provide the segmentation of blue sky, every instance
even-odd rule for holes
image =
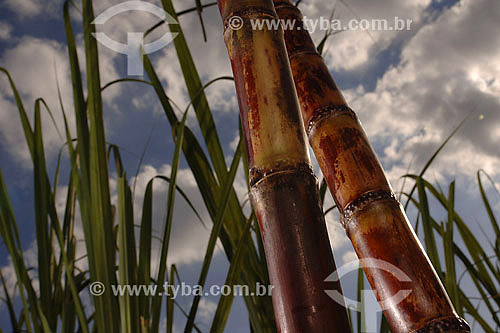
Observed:
[[[444,185],[457,178],[457,206],[471,224],[479,223],[488,231],[475,180],[475,172],[483,167],[497,183],[500,179],[500,163],[498,145],[500,134],[500,3],[493,0],[440,1],[436,0],[352,0],[340,1],[304,0],[300,6],[308,18],[329,17],[335,4],[335,17],[342,20],[358,17],[394,20],[395,16],[413,21],[410,31],[348,31],[337,34],[328,41],[324,58],[351,106],[358,113],[395,189],[399,190],[400,177],[408,171],[417,172],[451,131],[473,110],[473,115],[440,155],[427,174],[430,180]],[[55,70],[62,89],[65,106],[70,109],[72,99],[62,16],[62,3],[58,0],[3,0],[0,4],[0,65],[11,71],[27,109],[31,110],[35,98],[44,97],[55,113],[61,129],[61,118],[57,100]],[[142,153],[151,135],[143,164],[138,173],[136,189],[136,206],[140,207],[146,182],[158,173],[168,175],[173,148],[170,129],[152,89],[127,83],[109,89],[104,94],[107,141],[120,145],[125,165],[132,182]],[[7,80],[0,77],[0,165],[18,217],[27,258],[35,259],[31,169],[23,136]],[[183,15],[180,20],[203,81],[232,74],[223,40],[220,16],[215,6],[203,11],[209,42],[203,41],[197,14]],[[182,200],[177,200],[175,221],[185,221],[174,226],[171,262],[179,264],[181,276],[188,282],[196,280],[208,237]],[[207,93],[227,158],[233,153],[238,127],[238,109],[232,82],[221,82],[209,88]],[[184,110],[189,101],[174,49],[171,45],[151,56],[168,95]],[[124,42],[128,31],[144,31],[158,21],[152,15],[133,12],[113,19],[101,28],[113,38]],[[327,217],[329,232],[338,265],[355,260],[355,256],[334,212]],[[102,83],[126,76],[126,57],[100,46]],[[57,154],[63,142],[46,116],[43,122],[50,172],[54,170]],[[181,185],[200,209],[205,220],[209,219],[187,166],[184,162],[179,176]],[[247,321],[241,300],[236,302],[227,327],[229,332],[248,332]],[[220,250],[210,274],[210,282],[223,282],[228,265]],[[15,282],[4,245],[0,242],[0,265],[12,286]],[[156,186],[158,192],[155,212],[160,230],[166,187]],[[95,1],[96,15],[120,1],[116,0]],[[203,302],[207,325],[217,300],[210,299]],[[0,304],[0,327],[9,327],[6,307]],[[82,47],[80,23],[75,11],[73,17],[78,43]],[[244,198],[246,190],[241,171],[236,186],[239,195]],[[194,6],[194,1],[174,1],[177,11]],[[347,293],[354,293],[353,286],[346,280],[343,286]],[[195,118],[190,118],[187,124],[197,131]],[[65,190],[67,174],[62,175],[61,191]],[[161,28],[151,36],[151,41],[165,31]],[[317,42],[322,38],[322,32],[312,35]]]

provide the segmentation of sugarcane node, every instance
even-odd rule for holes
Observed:
[[[278,332],[350,332],[346,304],[332,301],[324,291],[326,287],[324,280],[326,276],[336,269],[320,202],[318,182],[310,163],[303,120],[285,45],[283,27],[279,25],[257,27],[251,26],[252,20],[269,20],[279,22],[271,0],[218,0],[225,27],[224,36],[232,67],[247,150],[250,184],[250,198],[258,222],[263,242],[270,282],[274,287],[272,298]],[[236,29],[231,29],[229,19],[237,17],[240,24]],[[342,293],[339,281],[333,288]]]
[[[311,118],[308,123],[307,130],[306,128],[307,135],[310,141],[315,131],[320,125],[324,120],[335,117],[341,115],[347,115],[351,116],[355,120],[357,120],[357,117],[355,113],[349,106],[345,105],[333,105],[331,104],[327,106],[319,108],[313,111],[313,114]]]
[[[318,53],[316,48],[313,42],[310,38],[308,33],[304,29],[303,25],[301,23],[301,29],[297,30],[295,29],[291,31],[287,31],[285,35],[285,39],[288,53],[288,57],[291,61],[300,56],[305,55],[315,57],[319,57],[323,62],[323,57]]]
[[[319,55],[308,31],[302,28],[305,22],[299,22],[300,29],[284,29],[284,37],[306,132],[334,199],[341,212],[341,221],[360,259],[375,258],[388,262],[405,272],[412,280],[411,294],[398,304],[391,304],[383,310],[393,332],[403,333],[414,332],[471,332],[464,320],[459,318],[439,278],[411,226],[400,203],[396,199],[381,166],[355,113],[350,109],[335,82],[323,58]],[[373,289],[377,291],[377,300],[382,303],[394,292],[401,291],[401,282],[385,272],[368,268],[365,273]],[[274,0],[276,11],[280,20],[297,20],[299,8],[291,8],[291,1],[283,0]]]
[[[260,181],[265,178],[273,174],[282,173],[298,172],[307,173],[311,175],[316,178],[313,170],[310,164],[306,162],[299,162],[295,164],[290,164],[289,161],[279,161],[273,168],[253,167],[249,170],[250,186],[252,187]]]
[[[445,332],[472,332],[469,326],[465,320],[459,317],[451,316],[452,317],[439,318],[434,320],[424,327],[413,331],[412,333],[424,333]]]
[[[294,50],[293,53],[290,53],[289,56],[290,61],[294,60],[296,58],[304,55],[311,56],[319,57],[319,58],[323,59],[321,55],[316,51],[312,50],[301,50],[303,51]]]
[[[274,286],[272,295],[278,332],[300,333],[305,332],[330,332],[346,333],[351,331],[347,317],[345,303],[333,301],[324,290],[331,289],[336,290],[342,295],[340,281],[325,281],[325,277],[337,270],[332,254],[323,213],[320,204],[320,198],[317,178],[312,173],[297,170],[274,173],[264,178],[250,189],[250,198],[258,219],[267,261],[270,282]]]
[[[280,12],[285,12],[289,15],[277,15],[280,17],[285,17],[295,19],[298,21],[302,21],[303,20],[303,16],[299,9],[292,4],[292,3],[285,1],[275,1],[274,4],[275,9],[277,13]]]
[[[285,0],[275,0],[274,3],[275,8],[276,10],[279,8],[283,7],[287,7],[291,9],[293,9],[301,15],[300,11],[292,2]]]
[[[279,18],[282,19],[290,20],[294,23],[292,28],[289,24],[285,35],[285,41],[287,48],[287,52],[290,60],[299,55],[305,54],[322,58],[322,57],[318,52],[314,43],[303,21],[303,17],[300,11],[294,5],[284,2],[280,2],[275,8]]]
[[[383,200],[394,201],[399,204],[399,202],[392,191],[382,190],[378,190],[365,193],[348,204],[343,211],[341,217],[341,222],[346,230],[349,223],[356,214],[374,202]]]

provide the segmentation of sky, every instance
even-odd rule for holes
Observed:
[[[411,29],[402,31],[345,31],[334,35],[327,41],[323,57],[351,107],[356,111],[396,191],[402,184],[401,176],[409,172],[418,173],[433,153],[460,122],[470,114],[464,125],[440,154],[426,174],[431,181],[445,186],[455,178],[457,182],[456,205],[459,211],[474,227],[480,238],[487,242],[488,224],[481,203],[475,175],[479,169],[485,170],[499,186],[500,179],[499,143],[500,134],[500,0],[347,0],[343,1],[303,0],[299,6],[305,16],[312,19],[323,17],[328,18],[333,9],[335,18],[344,21],[355,18],[392,20],[396,17],[412,20]],[[56,80],[60,84],[64,106],[70,111],[72,101],[71,84],[62,17],[62,0],[1,0],[0,5],[0,65],[9,70],[20,92],[27,110],[32,110],[36,98],[43,97],[54,112],[58,127],[62,129],[62,118],[57,97]],[[103,95],[104,100],[107,141],[117,144],[121,149],[130,183],[135,185],[135,211],[138,218],[147,181],[156,175],[169,175],[173,148],[170,127],[152,90],[137,84],[125,83],[108,88]],[[36,262],[34,224],[32,170],[19,119],[7,80],[0,76],[0,164],[20,225],[26,258],[33,266]],[[194,13],[181,16],[180,21],[203,82],[232,73],[223,39],[221,18],[215,6],[202,11],[208,38],[204,43],[198,16]],[[178,196],[169,262],[177,264],[181,275],[188,283],[196,281],[208,239],[207,232],[196,219],[184,201]],[[238,109],[233,82],[220,81],[206,91],[228,162],[234,151],[238,136]],[[168,96],[183,110],[189,101],[174,47],[170,45],[150,55]],[[114,17],[100,28],[116,41],[126,42],[126,32],[146,30],[158,21],[153,15],[134,11]],[[327,224],[337,266],[357,260],[335,212],[327,215]],[[102,83],[127,76],[126,56],[99,45]],[[64,142],[45,114],[42,118],[49,172],[54,172],[58,154]],[[204,221],[210,221],[193,177],[184,160],[179,175],[179,183],[202,214]],[[229,332],[249,332],[242,300],[236,301],[228,322]],[[155,184],[155,230],[161,231],[167,187],[159,182]],[[209,284],[224,281],[228,264],[219,246],[209,277]],[[11,287],[15,285],[15,276],[4,244],[0,242],[0,266]],[[216,299],[206,298],[201,305],[200,326],[207,328],[216,306]],[[79,51],[83,55],[81,21],[74,9],[72,15]],[[240,199],[247,196],[243,173],[240,169],[235,186]],[[93,3],[96,15],[121,1],[104,0]],[[63,210],[67,175],[62,174],[58,208]],[[173,2],[177,11],[193,7],[194,1],[178,0]],[[0,304],[0,327],[9,327],[6,307]],[[354,298],[354,287],[346,280],[343,284],[345,292]],[[153,41],[168,30],[163,26],[146,40]],[[199,135],[195,118],[191,114],[187,124]],[[320,41],[324,32],[318,31],[313,34],[314,41]],[[111,181],[112,195],[116,201],[116,184]],[[146,149],[143,163],[139,166],[140,155]],[[332,204],[331,195],[327,194],[327,208]],[[81,228],[76,229],[77,236],[84,237]],[[497,200],[493,200],[497,213],[500,207]],[[323,178],[314,161],[318,177]],[[147,1],[157,5],[160,1]]]

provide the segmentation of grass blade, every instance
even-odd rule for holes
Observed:
[[[448,199],[448,218],[446,224],[446,228],[444,228],[443,244],[446,269],[445,284],[448,294],[458,313],[462,316],[460,302],[456,277],[455,258],[453,248],[454,216],[455,194],[455,183],[454,181],[449,184]]]
[[[164,229],[159,268],[157,278],[157,285],[163,285],[165,278],[165,274],[167,262],[167,257],[171,231],[173,216],[173,212],[175,200],[175,196],[176,180],[179,163],[181,152],[181,148],[183,145],[185,124],[188,112],[186,111],[180,124],[176,128],[176,132],[177,136],[171,170],[170,182],[168,191],[167,208],[167,215]],[[160,295],[153,298],[152,307],[152,329],[155,333],[158,330],[160,318],[162,298]]]
[[[90,227],[92,235],[86,235],[93,238],[93,248],[94,256],[90,257],[94,262],[89,263],[91,268],[91,275],[95,281],[100,281],[109,291],[112,284],[116,284],[114,242],[112,225],[113,221],[113,215],[110,201],[109,178],[106,149],[99,68],[97,42],[93,36],[95,30],[93,9],[91,0],[82,0],[83,22],[86,62],[86,69],[88,88],[87,108],[89,119],[89,166],[90,202]],[[109,292],[94,298],[96,313],[96,322],[98,330],[104,332],[117,332],[119,324],[114,318],[118,318],[119,314],[117,301]]]
[[[430,216],[428,201],[427,196],[423,182],[421,176],[416,179],[418,191],[420,206],[420,211],[422,218],[422,223],[424,231],[424,240],[428,256],[441,279],[442,279],[442,272],[438,253]]]
[[[420,177],[424,177],[423,176],[434,160],[439,154],[441,151],[451,139],[458,131],[472,114],[474,112],[470,112],[459,124],[448,136],[433,154],[429,160],[426,163],[422,169],[419,175]],[[411,198],[417,186],[417,184],[415,184],[411,190],[409,194],[408,199],[404,207],[406,211],[408,207],[409,202],[409,198]]]
[[[489,177],[483,170],[479,170],[477,173],[477,179],[480,191],[481,197],[483,201],[484,206],[486,210],[491,223],[493,229],[495,233],[495,242],[500,236],[500,229],[497,221],[493,212],[493,210],[490,204],[487,196],[484,189],[481,179],[481,172],[485,173],[491,182],[493,186],[495,186],[494,182]]]
[[[124,172],[118,147],[112,145],[109,150],[114,152],[116,168],[118,176],[117,184],[118,200],[118,237],[119,259],[119,264],[118,268],[120,285],[135,285],[137,282],[137,262],[136,258],[135,241],[132,194],[126,178],[126,173]],[[138,307],[138,300],[137,296],[126,293],[119,296],[121,332],[139,332],[139,327],[137,319]]]
[[[214,225],[212,229],[203,262],[198,283],[203,288],[208,274],[208,270],[212,259],[216,243],[222,224],[223,219],[228,203],[237,169],[239,164],[242,153],[242,142],[241,139],[237,147],[229,173],[229,177],[224,185],[222,193],[221,207],[219,207]],[[193,329],[194,321],[201,297],[197,294],[193,301],[185,328],[185,331],[189,332]]]
[[[228,285],[232,287],[239,281],[239,277],[242,269],[243,257],[247,249],[249,240],[251,227],[255,217],[253,212],[246,224],[240,239],[239,244],[236,250],[228,271],[224,285]],[[223,332],[229,315],[234,297],[234,293],[230,293],[228,296],[223,295],[221,296],[215,313],[210,332]]]
[[[9,314],[12,327],[12,331],[16,332],[20,330],[16,316],[13,303],[9,294],[9,291],[4,278],[2,271],[0,269],[0,280],[2,284],[5,296],[5,302],[7,306]]]

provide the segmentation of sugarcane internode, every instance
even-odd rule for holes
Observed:
[[[381,260],[395,266],[406,274],[411,282],[404,286],[392,273],[373,267],[364,267],[365,274],[375,292],[393,332],[471,332],[468,324],[458,316],[441,282],[408,220],[401,205],[395,197],[383,170],[356,115],[348,106],[303,24],[301,12],[289,0],[275,0],[274,4],[280,20],[296,20],[295,29],[286,29],[285,38],[289,58],[304,123],[308,131],[309,140],[341,215],[341,220],[359,258]],[[411,293],[402,300],[391,303],[391,297],[402,289],[410,289]]]
[[[285,45],[282,29],[253,29],[249,20],[262,19],[278,19],[271,0],[250,0],[231,1],[218,0],[225,29],[224,35],[233,70],[250,169],[251,200],[258,219],[267,261],[270,281],[273,286],[273,304],[278,332],[351,332],[344,302],[336,303],[323,291],[333,289],[342,292],[339,282],[329,282],[324,279],[336,269],[332,254],[320,201],[318,183],[313,173],[308,153],[304,128]],[[234,16],[238,18],[238,26],[234,26]]]

